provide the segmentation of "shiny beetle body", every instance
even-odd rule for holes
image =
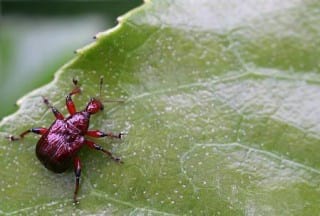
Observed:
[[[77,80],[73,79],[75,87],[66,97],[66,106],[70,115],[65,118],[56,108],[52,106],[46,98],[43,98],[45,103],[52,111],[56,119],[49,128],[33,128],[21,133],[19,137],[9,136],[10,141],[18,140],[22,138],[30,132],[42,135],[36,146],[36,154],[38,158],[45,167],[53,172],[60,173],[66,171],[73,163],[76,179],[73,202],[78,203],[77,198],[81,172],[81,165],[79,157],[77,155],[78,151],[85,145],[93,149],[99,150],[108,155],[115,161],[122,163],[122,161],[118,158],[113,156],[111,152],[102,148],[102,147],[91,141],[86,138],[87,136],[96,138],[103,137],[121,138],[123,133],[115,134],[111,132],[106,133],[98,130],[88,130],[90,123],[90,119],[91,115],[103,110],[104,106],[99,99],[91,98],[85,109],[79,112],[76,111],[76,108],[71,96],[80,93],[80,89],[77,85]],[[101,94],[102,79],[101,77],[100,86],[100,92]],[[111,101],[107,102],[120,102],[115,100]]]

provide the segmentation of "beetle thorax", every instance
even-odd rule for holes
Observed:
[[[76,113],[75,114],[70,116],[66,119],[66,123],[70,126],[74,128],[73,129],[78,131],[78,133],[83,134],[84,134],[87,132],[89,125],[90,118],[90,114],[87,112],[84,111]]]

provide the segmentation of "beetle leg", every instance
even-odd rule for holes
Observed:
[[[88,136],[97,138],[106,137],[117,138],[121,139],[124,134],[125,136],[125,133],[121,133],[115,134],[111,132],[107,132],[107,133],[97,130],[91,130],[87,131],[86,135],[88,135]]]
[[[75,188],[74,195],[73,199],[75,204],[78,204],[77,196],[79,188],[80,179],[81,173],[81,165],[79,157],[75,157],[74,160],[74,171],[76,179],[75,184]]]
[[[113,154],[109,151],[104,149],[100,146],[93,142],[88,140],[85,140],[85,144],[91,148],[94,149],[101,151],[109,156],[110,156],[111,159],[117,162],[122,163],[123,163],[120,158],[113,156]]]
[[[52,106],[47,98],[43,97],[43,102],[50,108],[57,119],[62,120],[64,119],[64,117],[56,108]]]
[[[76,108],[74,103],[71,97],[73,95],[80,93],[81,91],[80,87],[78,85],[78,81],[75,79],[73,79],[73,82],[75,86],[73,90],[67,95],[66,100],[66,106],[70,115],[72,115],[76,113]]]
[[[11,135],[7,137],[12,141],[14,141],[24,138],[24,136],[31,132],[33,133],[42,135],[46,133],[47,131],[47,129],[45,128],[34,128],[27,130],[20,134],[19,137],[15,137]]]

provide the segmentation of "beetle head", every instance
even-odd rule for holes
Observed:
[[[98,112],[98,111],[102,111],[104,108],[104,107],[100,100],[93,98],[91,98],[86,108],[86,111],[91,114],[94,114]]]

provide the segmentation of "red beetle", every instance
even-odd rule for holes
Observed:
[[[77,84],[77,80],[73,79],[75,87],[66,97],[66,106],[70,115],[65,118],[56,108],[52,106],[46,98],[44,98],[44,102],[52,111],[56,118],[56,119],[52,124],[49,129],[45,128],[33,128],[21,133],[19,137],[10,136],[9,139],[12,141],[18,140],[22,138],[30,132],[42,135],[37,144],[36,149],[36,154],[38,158],[45,167],[53,172],[60,173],[66,171],[71,165],[73,162],[76,179],[74,194],[74,202],[78,204],[77,197],[81,172],[81,165],[79,157],[77,155],[78,151],[85,145],[93,149],[99,150],[108,155],[115,161],[122,163],[122,161],[118,158],[113,156],[111,152],[102,148],[102,147],[92,141],[86,139],[85,135],[92,137],[104,137],[121,138],[124,133],[115,134],[111,132],[106,133],[98,130],[88,130],[91,115],[103,110],[104,107],[100,100],[91,97],[91,99],[83,111],[77,112],[73,101],[72,100],[71,96],[80,93],[80,89]],[[100,94],[103,81],[101,77],[100,84]],[[110,100],[107,102],[122,102],[119,100]]]

